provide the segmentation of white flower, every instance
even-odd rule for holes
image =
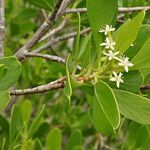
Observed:
[[[104,55],[108,56],[108,60],[117,59],[119,58],[117,57],[115,57],[119,54],[118,50],[117,52],[113,52],[112,50],[109,50],[108,53],[105,53],[104,51]]]
[[[129,69],[128,68],[133,66],[133,65],[130,61],[129,63],[129,58],[127,56],[126,58],[120,59],[119,58],[120,63],[118,63],[119,66],[123,66],[124,67],[126,72],[128,72]]]
[[[101,43],[100,46],[105,46],[106,49],[110,49],[114,50],[114,47],[116,43],[115,41],[110,42],[112,41],[107,37],[105,41],[107,43]]]
[[[106,36],[109,32],[111,32],[115,31],[115,28],[112,28],[112,24],[111,26],[107,25],[106,24],[105,28],[100,30],[100,31],[98,32],[103,33],[103,31]]]
[[[121,83],[125,82],[122,80],[122,75],[124,74],[121,73],[117,74],[117,73],[113,71],[113,75],[115,76],[109,79],[111,81],[115,81],[118,88],[119,88],[120,84]]]

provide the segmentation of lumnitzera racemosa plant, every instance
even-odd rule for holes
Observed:
[[[94,17],[96,18],[98,16],[94,16],[90,10],[92,6],[87,3],[89,19],[93,33],[89,35],[88,39],[87,46],[83,52],[79,55],[81,62],[77,65],[81,64],[81,72],[77,75],[75,70],[74,72],[67,75],[67,81],[64,92],[64,95],[68,95],[67,99],[66,97],[67,104],[70,104],[70,98],[72,94],[73,89],[77,87],[81,87],[81,89],[89,93],[92,108],[91,113],[91,119],[96,129],[101,133],[105,135],[110,134],[115,134],[116,130],[119,127],[121,119],[120,117],[120,113],[124,116],[130,119],[143,124],[149,124],[150,120],[145,119],[143,118],[148,118],[149,112],[146,108],[150,104],[150,100],[139,95],[140,88],[142,84],[144,79],[142,74],[145,70],[142,68],[138,68],[142,65],[143,61],[139,61],[138,57],[141,57],[141,55],[147,54],[148,49],[143,50],[143,48],[136,53],[133,58],[130,58],[130,52],[126,57],[126,50],[133,48],[136,49],[135,45],[135,41],[139,30],[145,15],[144,11],[141,12],[131,20],[128,20],[116,30],[111,24],[104,24],[105,20],[101,25],[99,24],[97,28],[94,24]],[[67,66],[67,72],[72,70],[69,65],[76,58],[69,58],[70,61]],[[78,29],[80,29],[80,17],[78,14],[79,18],[78,25]],[[139,102],[138,99],[140,99],[141,106],[137,107]],[[106,23],[110,23],[110,21],[106,21]],[[76,38],[79,40],[80,36]],[[142,59],[146,58],[144,55]],[[131,87],[135,87],[132,90]],[[89,0],[89,4],[91,1]],[[137,99],[137,101],[133,100]],[[79,47],[79,45],[76,46]]]
[[[0,150],[40,150],[44,149],[49,150],[96,150],[101,149],[136,150],[149,150],[150,144],[150,98],[149,93],[146,89],[150,90],[150,33],[149,14],[145,15],[146,11],[150,10],[149,3],[147,0],[126,1],[120,0],[53,0],[0,0],[0,112]],[[5,11],[4,1],[6,4],[6,15],[4,15]],[[145,7],[132,7],[143,5]],[[24,90],[23,87],[31,87]],[[126,6],[132,6],[130,9]],[[142,23],[148,23],[143,26]]]

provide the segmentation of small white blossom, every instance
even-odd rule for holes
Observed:
[[[105,53],[104,51],[104,56],[105,54],[108,58],[108,60],[117,59],[119,58],[117,57],[115,57],[119,54],[118,50],[117,52],[113,52],[112,50],[109,50],[108,53]]]
[[[116,43],[115,41],[110,42],[112,41],[107,37],[105,41],[107,43],[101,43],[100,46],[105,46],[106,49],[110,49],[114,50],[114,47]]]
[[[117,74],[117,73],[113,71],[113,75],[115,76],[109,79],[111,81],[115,81],[118,88],[119,88],[121,82],[122,84],[124,82],[122,78],[123,73],[122,75],[122,73]]]
[[[111,26],[107,25],[106,24],[105,28],[100,30],[100,31],[98,32],[103,33],[103,31],[106,36],[109,32],[111,32],[115,31],[115,28],[112,28],[112,24]]]
[[[128,68],[133,66],[133,65],[130,61],[129,63],[129,59],[130,58],[126,57],[122,59],[119,59],[120,63],[118,63],[119,66],[123,66],[124,67],[126,72],[128,72],[129,69]]]

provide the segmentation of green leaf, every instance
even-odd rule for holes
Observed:
[[[134,68],[138,68],[142,73],[145,77],[150,73],[150,56],[149,58],[150,54],[150,49],[149,51],[150,43],[150,37],[145,43],[141,49],[138,53],[132,60],[133,64],[134,64]]]
[[[4,107],[5,109],[5,107],[8,103],[11,97],[10,96],[9,92],[8,91],[4,91],[0,93],[0,112]]]
[[[5,76],[7,72],[7,67],[6,69],[5,65],[1,64],[0,67],[0,80]]]
[[[126,91],[118,90],[114,90],[114,92],[115,94],[119,105],[120,111],[124,116],[136,122],[143,124],[150,124],[150,99],[134,94]]]
[[[65,110],[67,111],[70,105],[71,101],[72,92],[72,88],[70,79],[70,75],[69,71],[68,66],[69,57],[68,56],[66,63],[66,69],[67,79],[65,87],[63,93],[64,91],[65,103]]]
[[[42,145],[39,139],[36,139],[34,143],[34,149],[37,150],[42,150]]]
[[[2,91],[6,90],[10,87],[15,84],[19,77],[21,73],[21,69],[20,62],[14,57],[7,57],[0,59],[0,64],[4,65],[7,69],[7,71],[5,75],[0,81],[0,91]]]
[[[137,37],[135,41],[133,46],[128,49],[125,53],[125,55],[131,59],[135,58],[134,57],[140,50],[143,46],[146,41],[150,38],[150,25],[143,25],[140,29]]]
[[[95,94],[98,102],[107,118],[113,127],[114,129],[118,128],[118,127],[120,123],[120,117],[119,110],[118,106],[117,101],[113,92],[109,86],[104,82],[102,81],[100,81],[96,83],[95,88]]]
[[[94,39],[96,44],[97,54],[100,54],[100,44],[102,41],[102,34],[99,33],[99,30],[105,26],[107,24],[111,25],[113,18],[114,20],[114,15],[116,14],[117,8],[117,0],[87,0],[87,9],[88,17],[91,28],[93,32]]]
[[[0,126],[2,130],[2,132],[5,132],[8,136],[9,132],[9,123],[5,117],[4,116],[0,115]]]
[[[9,139],[10,137],[10,144],[12,144],[13,143],[14,145],[14,141],[17,139],[20,134],[23,127],[22,117],[20,111],[19,107],[16,105],[15,105],[12,110],[10,122],[10,130],[9,128],[10,134],[8,135],[10,135]],[[12,147],[14,146],[12,145],[11,145]]]
[[[77,30],[77,34],[75,42],[75,46],[74,55],[73,54],[74,57],[75,65],[77,65],[78,61],[79,53],[80,52],[79,49],[80,35],[80,26],[81,22],[80,13],[78,13],[78,19]],[[76,67],[77,66],[75,66],[75,67]]]
[[[74,150],[76,147],[81,145],[82,143],[82,134],[80,130],[75,130],[77,131],[74,131],[69,139],[67,144],[66,145],[65,150]]]
[[[40,111],[37,116],[33,121],[29,130],[29,134],[28,132],[29,136],[29,137],[33,137],[32,136],[37,130],[41,123],[43,118],[43,114],[45,106],[45,104]]]
[[[32,105],[30,101],[29,100],[25,100],[21,105],[20,103],[20,111],[22,116],[22,120],[24,124],[25,122],[26,126],[29,121],[32,110]]]
[[[46,141],[46,150],[61,150],[61,145],[62,137],[61,132],[58,128],[54,128],[53,130],[52,128],[47,136]]]
[[[86,43],[84,47],[81,47],[82,50],[84,50],[81,59],[80,57],[82,67],[85,68],[87,68],[88,69],[93,67],[93,64],[95,59],[96,51],[95,53],[95,48],[92,42],[93,37],[92,37],[90,33],[86,38]]]
[[[145,16],[145,11],[141,11],[138,15],[131,20],[126,20],[128,21],[124,24],[114,33],[113,38],[116,42],[116,44],[115,49],[123,53],[132,45],[135,40],[137,36],[139,30]]]
[[[102,108],[98,100],[96,99],[98,98],[91,97],[89,98],[93,98],[91,100],[93,103],[91,116],[92,122],[96,130],[102,134],[105,135],[115,134],[115,132],[112,126],[106,116],[102,109]]]

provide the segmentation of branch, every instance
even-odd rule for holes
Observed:
[[[3,57],[4,55],[4,50],[3,46],[4,42],[5,30],[5,0],[0,0],[0,57]]]
[[[142,6],[138,7],[120,7],[119,10],[120,13],[125,13],[137,11],[146,10],[146,11],[150,10],[150,6]]]
[[[66,34],[62,36],[47,42],[47,43],[38,48],[33,51],[34,53],[38,53],[44,50],[57,43],[61,41],[66,40],[70,38],[75,37],[77,34],[77,32],[71,32],[73,33]],[[87,28],[83,30],[79,33],[82,35],[84,35],[84,34],[89,32],[92,30],[89,28]]]
[[[40,93],[45,93],[45,92],[57,89],[63,88],[65,83],[66,77],[63,77],[59,79],[44,85],[38,86],[33,88],[20,90],[12,90],[10,94],[11,96],[15,95],[18,96],[31,94]]]
[[[148,85],[144,85],[139,89],[144,90],[150,90],[150,84],[146,84]]]
[[[29,54],[29,52],[24,55],[27,57],[38,57],[42,58],[56,62],[64,64],[66,63],[66,60],[58,56],[51,55],[45,54],[32,53],[30,52]],[[81,66],[77,66],[77,68],[79,71],[83,68]]]
[[[56,62],[57,62],[65,64],[66,60],[60,57],[52,55],[45,54],[31,53],[30,54],[29,52],[24,55],[27,57],[38,57],[42,58]]]
[[[41,42],[45,40],[58,32],[62,30],[65,26],[67,22],[67,20],[65,18],[59,26],[48,33],[39,40],[39,42]]]
[[[118,8],[118,11],[121,13],[125,13],[137,11],[146,10],[150,10],[150,6],[143,6],[139,7],[122,7]],[[68,14],[72,14],[76,13],[80,12],[78,13],[83,13],[87,12],[87,8],[77,8],[73,9],[68,9],[64,11],[63,15]]]
[[[52,26],[55,22],[57,17],[57,12],[58,14],[59,8],[60,8],[63,1],[64,0],[57,0],[57,2],[50,16],[48,17],[47,18],[45,21],[33,36],[18,52],[14,55],[20,60],[21,60],[25,58],[25,53],[30,51],[31,49],[40,39]]]

